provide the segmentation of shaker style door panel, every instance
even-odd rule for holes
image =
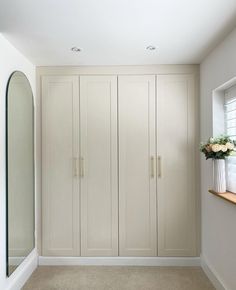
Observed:
[[[81,125],[80,129],[81,147],[80,156],[81,168],[81,256],[118,256],[118,165],[117,158],[118,154],[117,149],[117,76],[81,76],[80,81],[80,103]]]
[[[190,75],[168,75],[157,77],[157,135],[158,175],[158,242],[158,256],[196,256],[196,210],[195,173],[196,161],[195,138],[196,133],[195,126],[195,109],[194,78]]]
[[[155,156],[156,152],[155,145],[155,76],[147,76],[121,76],[118,78],[119,120],[119,252],[120,256],[156,256],[157,248],[156,207],[156,187]]]
[[[42,197],[43,213],[43,255],[54,256],[78,256],[80,253],[80,233],[79,218],[80,214],[79,201],[79,178],[76,166],[77,160],[79,156],[79,142],[78,138],[79,126],[79,91],[78,87],[79,81],[79,77],[69,76],[44,76],[42,80],[42,179],[43,193]]]

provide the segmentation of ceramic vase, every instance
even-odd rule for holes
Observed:
[[[225,160],[223,159],[214,159],[214,186],[213,190],[218,193],[222,193],[226,192],[226,185],[225,168]]]

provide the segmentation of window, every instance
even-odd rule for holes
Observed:
[[[236,140],[236,86],[234,86],[225,91],[225,133],[231,137],[231,139]],[[236,155],[228,158],[226,164],[226,171],[227,185],[227,189],[228,191],[236,193]]]

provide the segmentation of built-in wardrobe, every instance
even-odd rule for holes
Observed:
[[[197,151],[197,75],[193,73],[139,74],[76,74],[62,73],[41,73],[39,78],[40,86],[42,118],[42,256],[94,256],[132,256],[137,257],[174,256],[198,256],[198,234],[197,191],[196,187],[197,171],[196,157]]]

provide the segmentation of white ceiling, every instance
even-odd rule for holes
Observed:
[[[236,0],[0,0],[0,30],[10,42],[31,60],[35,65],[129,65],[152,64],[175,64],[200,63],[204,56],[234,27],[236,18]],[[69,50],[74,46],[82,48],[82,53],[74,53]],[[145,49],[149,44],[159,47],[154,51],[149,51]]]

